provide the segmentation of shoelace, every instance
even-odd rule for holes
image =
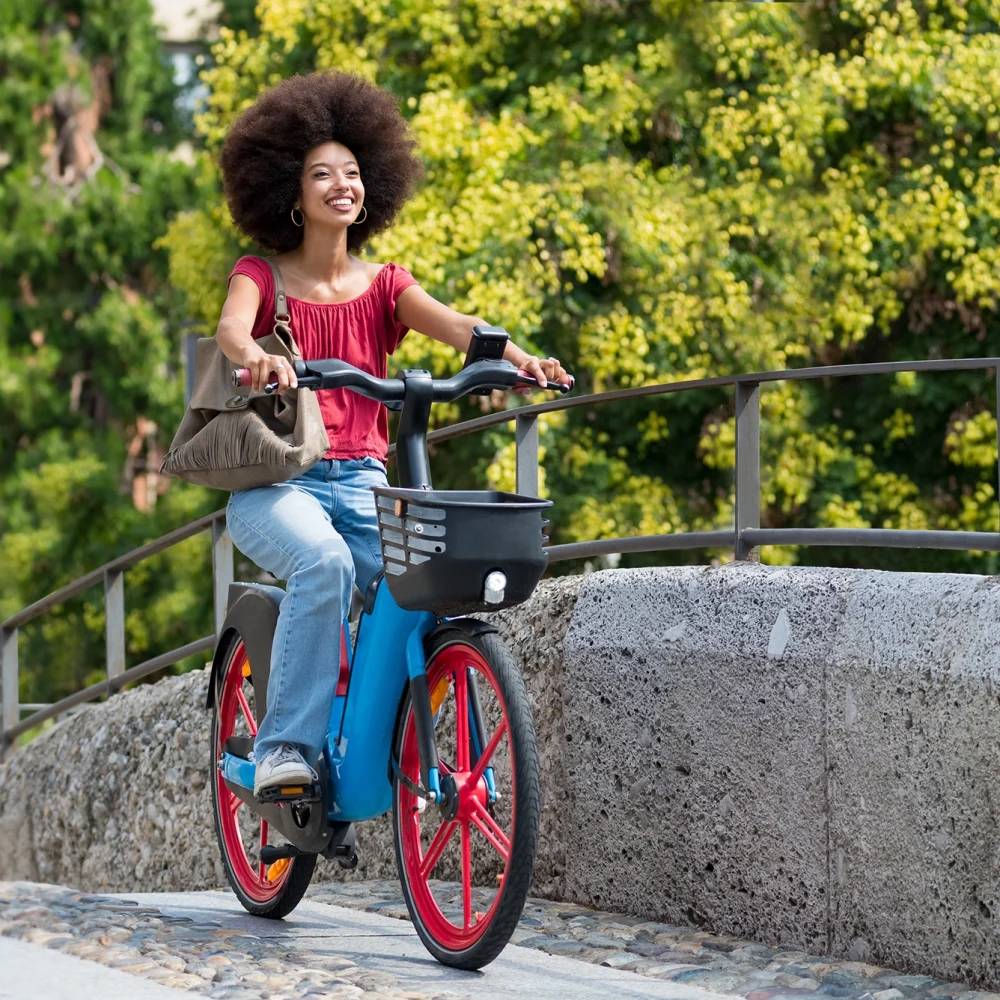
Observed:
[[[272,767],[287,762],[301,764],[308,767],[315,781],[316,775],[315,770],[309,767],[300,753],[293,748],[287,745],[282,745],[272,752],[274,753],[267,755]]]

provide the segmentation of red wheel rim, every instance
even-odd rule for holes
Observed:
[[[216,769],[217,805],[225,848],[233,872],[242,890],[256,902],[265,903],[275,898],[280,892],[291,870],[291,865],[283,866],[283,870],[270,882],[267,878],[267,867],[262,861],[252,862],[239,826],[240,811],[246,808],[245,803],[227,787],[220,772]],[[248,661],[244,645],[241,641],[235,651],[226,673],[219,710],[218,742],[215,749],[216,759],[220,759],[225,741],[236,733],[238,722],[242,717],[251,736],[256,736],[257,726],[244,689],[244,668]],[[268,843],[268,823],[260,819],[259,848]]]
[[[445,698],[454,705],[455,755],[453,766],[441,759],[442,778],[449,771],[459,787],[459,804],[455,819],[445,820],[437,806],[429,804],[421,814],[416,796],[398,782],[401,851],[407,881],[415,907],[427,931],[444,948],[457,952],[469,948],[484,934],[499,906],[514,836],[515,773],[507,709],[489,663],[476,648],[458,643],[439,652],[427,669],[429,690],[434,693],[442,682],[449,684]],[[444,851],[457,842],[462,904],[459,920],[450,919],[434,896],[430,883]],[[475,671],[481,696],[492,698],[495,719],[485,719],[485,748],[475,761],[469,738],[469,710],[459,710],[469,702],[469,670]],[[509,819],[497,821],[486,804],[487,794],[483,770],[496,761],[498,747],[505,747],[509,771],[496,788],[511,803]],[[499,867],[493,899],[484,912],[473,911],[473,871],[479,852],[486,852],[488,861]],[[405,722],[400,765],[404,774],[419,786],[420,780],[419,754],[412,708]],[[429,838],[425,849],[423,838]]]

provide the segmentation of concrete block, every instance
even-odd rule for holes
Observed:
[[[828,678],[828,742],[831,834],[830,871],[832,952],[898,968],[919,969],[945,979],[997,983],[999,954],[996,942],[998,816],[996,777],[1000,772],[1000,664],[995,637],[1000,633],[1000,580],[954,575],[860,573],[841,623]]]
[[[827,942],[827,835],[825,815],[824,676],[835,629],[854,583],[851,574],[799,568],[775,569],[746,565],[718,569],[684,568],[608,571],[586,577],[565,643],[566,778],[569,808],[576,821],[566,833],[567,890],[571,899],[644,916],[709,925],[717,932],[823,950]]]

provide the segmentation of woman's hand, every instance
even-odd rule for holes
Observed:
[[[543,389],[547,381],[565,383],[572,382],[571,378],[556,358],[541,359],[530,355],[525,355],[519,359],[512,359],[516,365],[539,380],[540,385]],[[530,386],[521,386],[512,391],[522,395],[528,395],[537,390]]]
[[[242,360],[243,366],[249,368],[252,376],[252,391],[258,392],[263,390],[265,385],[272,380],[268,377],[273,373],[279,385],[276,391],[279,395],[287,389],[297,387],[297,379],[290,362],[280,355],[267,354],[261,348],[254,346],[246,349]]]

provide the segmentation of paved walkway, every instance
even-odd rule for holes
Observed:
[[[138,979],[132,975],[22,941],[0,937],[0,1000],[107,1000],[183,1000],[185,992]]]
[[[11,954],[12,980],[31,981],[33,971],[40,971],[31,992],[16,994],[19,1000],[62,1000],[75,995],[63,976],[50,977],[46,962],[49,949],[126,972],[146,980],[133,996],[147,1000],[143,990],[150,982],[166,988],[166,997],[188,990],[218,1000],[296,1000],[300,997],[322,997],[349,1000],[494,1000],[510,996],[538,1000],[603,1000],[610,995],[619,1000],[725,1000],[720,995],[680,984],[658,981],[513,946],[482,972],[471,973],[442,966],[428,955],[410,924],[390,917],[306,900],[283,922],[249,916],[229,892],[87,896],[64,888],[23,883],[0,883],[0,938],[19,938],[18,954]],[[161,989],[148,1000],[166,1000]],[[95,977],[108,971],[94,967]]]
[[[228,892],[91,896],[62,887],[0,881],[0,1000],[125,1000],[168,1000],[193,993],[219,1000],[296,1000],[304,996],[344,1000],[427,1000],[520,997],[542,1000],[597,1000],[609,996],[629,1000],[723,1000],[724,994],[762,1000],[1000,1000],[1000,995],[970,990],[966,985],[717,936],[686,926],[677,927],[550,901],[530,900],[510,947],[480,974],[448,969],[429,957],[408,921],[395,881],[314,884],[307,899],[283,922],[252,918]]]
[[[864,963],[812,955],[791,948],[770,946],[706,932],[689,925],[675,926],[596,910],[572,904],[530,898],[511,941],[524,947],[633,972],[644,976],[754,1000],[918,1000],[1000,1000],[1000,994],[973,990],[969,985],[921,975],[911,975]],[[338,882],[313,884],[307,892],[310,899],[406,919],[407,913],[396,880],[376,880],[351,883]],[[456,882],[451,889],[457,895],[460,887]]]

